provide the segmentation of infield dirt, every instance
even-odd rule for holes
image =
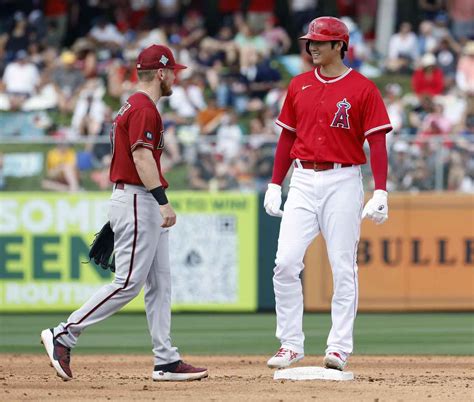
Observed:
[[[151,381],[152,357],[140,355],[74,355],[71,366],[75,377],[73,381],[63,382],[50,366],[46,355],[2,354],[0,362],[0,401],[27,400],[142,400],[175,401],[300,401],[308,400],[369,401],[446,401],[450,400],[463,401],[474,400],[473,380],[474,376],[474,356],[418,356],[352,356],[347,370],[354,372],[355,380],[346,382],[320,381],[273,381],[273,371],[265,366],[267,356],[187,356],[185,360],[195,365],[209,368],[210,377],[201,381],[181,383],[160,383]],[[297,366],[322,366],[322,356],[307,356]]]

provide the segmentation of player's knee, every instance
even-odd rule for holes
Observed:
[[[161,283],[156,286],[145,285],[145,289],[144,296],[146,304],[152,303],[157,300],[171,300],[171,284],[169,283],[165,284]]]
[[[299,275],[303,268],[303,263],[293,258],[278,257],[275,261],[276,265],[274,269],[274,280],[283,281],[288,281],[295,280],[299,279]]]
[[[339,294],[348,294],[352,295],[357,285],[357,276],[348,272],[346,273],[333,275],[333,279],[334,287],[335,292]]]
[[[133,283],[129,286],[129,290],[131,294],[135,297],[138,295],[143,287],[143,283]]]
[[[282,267],[282,269],[295,267],[296,266],[302,265],[302,257],[300,256],[292,250],[285,250],[283,251],[279,250],[276,257],[275,262],[275,263],[277,267]]]
[[[122,288],[122,289],[127,291],[127,293],[134,297],[138,295],[144,285],[144,281],[139,278],[134,278],[133,276],[127,279],[123,280],[119,279],[121,278],[116,278],[114,282]]]

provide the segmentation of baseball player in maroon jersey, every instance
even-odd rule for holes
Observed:
[[[169,228],[176,223],[176,215],[164,192],[168,185],[161,172],[160,159],[164,145],[164,133],[162,120],[155,104],[159,98],[172,95],[172,85],[176,78],[175,71],[186,67],[176,63],[171,50],[165,46],[153,45],[142,51],[136,61],[139,81],[137,90],[122,107],[115,118],[111,132],[112,160],[110,171],[111,181],[115,183],[110,202],[109,217],[111,227],[114,233],[115,263],[116,267],[115,278],[111,284],[104,286],[79,309],[71,314],[67,320],[56,327],[42,331],[41,338],[52,364],[61,378],[68,381],[73,378],[70,366],[70,350],[75,347],[79,336],[84,329],[114,314],[135,297],[144,286],[146,315],[153,346],[155,365],[152,376],[153,380],[175,381],[200,379],[209,376],[206,368],[196,368],[182,361],[176,348],[171,345],[170,332],[171,306],[171,279],[169,261]]]
[[[333,276],[334,290],[331,309],[332,327],[328,337],[324,365],[328,368],[343,370],[353,349],[353,328],[357,310],[358,290],[356,258],[361,219],[367,217],[380,224],[388,218],[386,183],[387,171],[387,157],[385,136],[392,128],[379,91],[372,82],[343,63],[344,53],[348,49],[349,31],[341,20],[331,17],[319,17],[310,22],[308,33],[299,39],[306,40],[306,50],[311,56],[316,69],[294,77],[289,85],[285,102],[276,123],[283,128],[276,150],[272,180],[265,194],[264,205],[267,213],[273,216],[282,217],[273,280],[276,304],[277,324],[276,335],[282,346],[267,364],[273,368],[284,368],[304,358],[304,335],[302,327],[303,309],[303,298],[300,274],[304,267],[303,260],[307,247],[320,232],[324,236]],[[360,166],[367,163],[362,146],[367,138],[370,148],[371,166],[375,184],[374,195],[363,208],[364,196]],[[292,164],[294,168],[287,200],[281,212],[281,184]]]

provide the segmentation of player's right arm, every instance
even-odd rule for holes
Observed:
[[[271,183],[282,186],[281,185],[291,165],[292,161],[290,154],[292,148],[295,141],[296,137],[295,133],[285,128],[283,128],[278,142],[275,154],[274,164],[272,178]]]
[[[147,148],[143,147],[136,147],[132,154],[136,169],[141,180],[144,185],[147,189],[152,189],[161,186],[162,184],[160,180],[159,175],[158,169],[151,150]]]
[[[281,185],[291,165],[292,161],[290,154],[291,149],[296,138],[295,133],[283,127],[277,146],[274,163],[272,178],[265,195],[264,202],[264,207],[266,211],[270,216],[281,217],[283,213],[281,209]]]
[[[160,180],[157,166],[151,150],[140,146],[135,148],[132,154],[137,172],[142,182],[147,189],[152,191],[156,189],[162,188],[162,184]],[[157,200],[160,205],[160,213],[164,219],[161,227],[165,228],[173,226],[176,222],[176,215],[169,202],[162,204]]]
[[[293,106],[293,102],[292,81],[289,86],[286,98],[279,116],[276,123],[283,128],[277,145],[271,182],[268,185],[264,200],[264,207],[266,211],[270,216],[281,217],[284,212],[280,209],[281,203],[281,185],[291,165],[292,161],[290,154],[294,143],[296,139],[296,121],[295,112]]]

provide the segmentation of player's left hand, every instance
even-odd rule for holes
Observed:
[[[373,221],[378,225],[384,223],[388,218],[388,204],[387,200],[388,198],[388,193],[383,190],[375,190],[372,198],[368,201],[363,210],[362,215],[362,219],[367,218],[371,219]]]
[[[169,203],[164,205],[159,205],[160,213],[163,219],[163,223],[161,225],[162,228],[168,228],[172,226],[176,223],[176,215],[173,209]]]

